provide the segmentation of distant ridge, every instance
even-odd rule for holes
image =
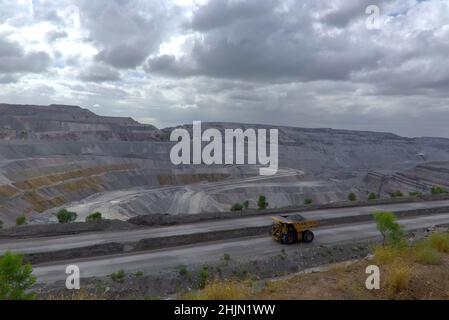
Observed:
[[[87,109],[84,109],[78,106],[58,105],[50,105],[46,106],[36,105],[26,105],[0,104],[0,139],[5,139],[12,140],[16,139],[23,140],[85,140],[94,141],[101,140],[140,141],[145,140],[152,141],[161,139],[160,133],[156,126],[141,124],[130,117],[114,117],[100,116]]]
[[[153,125],[142,124],[130,117],[122,117],[100,116],[88,109],[72,105],[53,104],[45,106],[41,105],[0,104],[0,140],[12,140],[16,139],[23,140],[55,140],[110,141],[169,141],[170,134],[174,128],[184,128],[191,131],[192,124],[187,124],[166,128],[160,130]],[[364,137],[369,140],[380,139],[410,141],[419,140],[424,142],[441,143],[447,143],[449,139],[445,138],[431,137],[409,138],[392,133],[361,130],[355,130],[324,128],[307,128],[278,125],[257,124],[222,122],[203,122],[203,129],[214,128],[221,130],[241,128],[245,130],[251,128],[264,128],[268,129],[275,128],[284,133],[280,137],[280,144],[288,144],[298,140],[296,136],[306,134],[322,138],[327,137],[338,136],[344,139],[357,139],[357,137]]]

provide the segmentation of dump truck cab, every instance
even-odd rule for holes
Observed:
[[[271,217],[274,222],[272,229],[272,235],[273,239],[281,243],[286,244],[292,244],[300,242],[311,243],[314,239],[314,233],[310,229],[314,228],[319,224],[315,221],[307,220],[302,215],[297,214],[293,215],[283,215]]]

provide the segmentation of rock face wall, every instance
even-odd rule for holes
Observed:
[[[169,154],[173,144],[168,140],[173,127],[160,130],[150,125],[143,125],[129,118],[100,117],[88,110],[72,106],[25,106],[0,104],[0,218],[7,225],[14,224],[17,216],[25,214],[32,220],[40,222],[54,221],[53,213],[60,208],[71,208],[79,213],[81,219],[91,212],[99,210],[111,218],[126,219],[137,215],[153,213],[185,214],[212,211],[227,211],[233,203],[249,200],[251,207],[256,206],[258,195],[266,195],[271,207],[301,204],[305,198],[312,198],[315,204],[345,200],[349,191],[355,191],[362,199],[369,192],[379,192],[383,194],[399,189],[407,191],[417,187],[413,185],[417,174],[419,182],[427,186],[448,184],[444,176],[449,168],[443,161],[449,161],[449,140],[437,138],[404,138],[393,134],[325,129],[312,129],[279,127],[279,153],[280,169],[277,176],[265,178],[258,175],[258,168],[253,166],[194,166],[176,167],[171,164]],[[240,128],[273,128],[268,126],[215,123],[205,123],[202,129],[215,128],[220,130]]]
[[[438,186],[442,187],[444,189],[449,190],[449,161],[442,161],[438,162],[431,162],[418,165],[414,168],[388,174],[383,174],[376,172],[371,172],[367,174],[363,181],[365,187],[369,187],[374,190],[377,190],[377,193],[382,194],[389,194],[398,191],[413,193],[430,193],[433,187]]]
[[[105,117],[99,116],[86,109],[74,106],[61,106],[57,105],[43,106],[12,105],[0,104],[0,138],[4,139],[23,140],[56,140],[67,141],[71,140],[102,141],[118,140],[127,141],[154,141],[161,140],[160,132],[154,126],[148,125],[142,125],[131,118],[109,117]]]

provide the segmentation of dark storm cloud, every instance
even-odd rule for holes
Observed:
[[[352,71],[375,68],[383,56],[383,50],[368,38],[361,35],[350,38],[344,33],[330,33],[315,29],[314,23],[319,22],[311,15],[312,9],[316,9],[315,4],[309,1],[291,3],[290,7],[284,8],[276,1],[264,0],[259,8],[257,1],[212,1],[195,12],[190,25],[203,33],[201,39],[195,39],[190,52],[180,58],[165,55],[149,58],[144,68],[150,73],[157,73],[173,76],[192,76],[199,75],[220,78],[243,79],[255,81],[304,81],[327,80],[348,80]],[[363,10],[359,16],[365,18]],[[224,20],[217,19],[223,15]]]
[[[49,66],[51,62],[51,58],[46,52],[38,51],[26,52],[18,43],[7,40],[4,36],[0,35],[0,74],[29,73],[40,73],[45,71]]]
[[[142,63],[149,53],[148,49],[146,47],[146,41],[142,39],[141,43],[137,42],[130,44],[117,45],[108,49],[104,49],[96,56],[96,60],[105,62],[115,67],[125,69],[130,68],[134,68]]]
[[[252,19],[270,14],[275,1],[269,0],[261,0],[257,1],[241,1],[237,2],[223,1],[212,1],[199,9],[190,22],[185,24],[186,26],[199,31],[207,31],[235,23],[236,22],[248,19]]]
[[[157,50],[167,34],[170,24],[173,23],[173,16],[177,14],[176,10],[170,9],[164,5],[164,1],[115,0],[100,0],[92,1],[80,1],[80,16],[83,27],[89,31],[90,37],[100,51],[96,59],[118,68],[134,68],[140,65],[150,54]]]
[[[449,54],[449,30],[445,29],[437,32],[432,30],[419,30],[409,34],[406,42],[395,43],[390,41],[387,54],[377,68],[354,76],[352,80],[355,82],[361,82],[368,83],[374,86],[377,94],[398,95],[423,94],[428,95],[445,93],[449,97],[449,64],[447,58]]]

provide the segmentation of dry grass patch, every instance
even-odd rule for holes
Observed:
[[[216,282],[209,283],[203,290],[186,294],[182,299],[191,300],[240,300],[245,299],[250,295],[252,290],[248,284],[244,282],[226,281],[214,281]]]
[[[404,258],[408,255],[407,250],[389,246],[379,246],[374,248],[374,261],[378,264],[380,265],[393,263],[396,259],[400,258]]]
[[[409,299],[423,300],[428,299],[449,299],[449,255],[445,254],[441,256],[441,263],[437,265],[432,265],[417,263],[412,259],[399,258],[391,263],[380,265],[381,273],[381,290],[366,290],[365,283],[367,278],[366,267],[372,264],[377,264],[373,261],[361,261],[344,270],[340,268],[318,273],[297,275],[285,280],[267,282],[266,286],[261,290],[252,294],[246,299],[277,300],[308,300],[312,299],[327,300],[376,300]]]
[[[437,265],[441,263],[442,257],[441,259],[441,254],[434,248],[427,243],[422,243],[413,248],[412,251],[413,256],[416,262],[426,265]]]
[[[403,292],[408,290],[412,276],[412,268],[408,262],[402,259],[397,259],[392,263],[386,266],[385,270],[386,272],[386,276],[385,285],[389,292],[392,296],[393,299],[398,293]]]
[[[352,299],[379,299],[383,300],[396,299],[449,299],[449,257],[446,246],[449,235],[445,233],[436,233],[411,248],[379,247],[374,248],[374,257],[372,261],[360,261],[346,267],[339,266],[331,268],[329,271],[311,274],[304,274],[292,277],[288,280],[269,282],[264,289],[252,296],[257,299],[276,299],[287,300],[296,299],[300,300],[315,299],[337,299],[341,300]],[[373,264],[379,266],[381,273],[381,289],[369,291],[365,287],[365,282],[367,278],[366,267]]]
[[[449,253],[449,233],[433,233],[428,239],[430,246],[439,252]]]

